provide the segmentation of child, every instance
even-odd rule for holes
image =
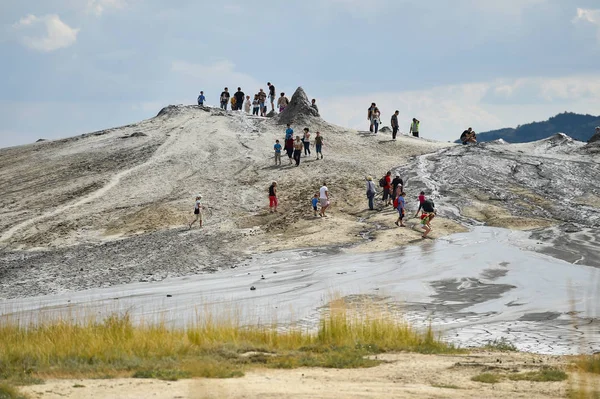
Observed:
[[[319,193],[315,193],[311,201],[311,205],[312,203],[314,217],[318,216],[317,215],[317,206],[319,202]]]
[[[322,151],[323,139],[323,135],[322,137],[319,131],[317,131],[316,134],[315,141],[315,145],[317,156],[318,157],[315,159],[319,159],[319,154],[321,155],[321,159],[323,159]]]
[[[255,94],[254,99],[252,102],[253,109],[253,113],[251,114],[258,116],[259,114],[259,104],[258,95],[256,95]]]
[[[403,219],[405,215],[405,209],[404,211],[405,205],[405,193],[401,192],[398,197],[394,200],[394,207],[397,209],[399,216],[395,224],[400,227],[405,227],[405,224],[403,223]]]
[[[423,212],[421,216],[421,228],[426,231],[422,234],[422,238],[426,238],[426,236],[430,233],[432,229],[430,223],[432,217],[429,213]]]
[[[244,103],[244,109],[245,113],[249,114],[250,112],[251,105],[250,96],[246,96],[246,101]]]
[[[205,97],[203,91],[201,91],[199,96],[198,99],[198,104],[199,106],[203,106],[205,101]]]
[[[421,191],[419,197],[418,195],[419,206],[417,211],[414,217],[417,217],[419,212],[422,208],[423,204],[425,201],[425,195],[424,191]]]
[[[269,202],[270,212],[273,213],[273,212],[277,212],[278,201],[277,196],[277,182],[274,181],[269,188]]]
[[[230,100],[231,104],[232,110],[236,110],[237,109],[236,102],[236,97],[234,96],[232,96]]]
[[[281,165],[281,151],[282,147],[277,138],[275,145],[274,144],[275,158],[275,165]]]
[[[202,197],[199,193],[196,197],[196,203],[195,201],[194,211],[195,219],[192,220],[188,225],[189,225],[189,229],[191,229],[193,224],[197,221],[199,222],[199,226],[201,229],[203,223],[201,210],[204,208],[201,204],[201,201]]]

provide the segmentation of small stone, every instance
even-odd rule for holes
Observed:
[[[250,289],[252,291],[256,290],[257,289],[253,286],[251,286]]]
[[[167,294],[167,295],[165,296],[169,298],[173,296],[171,294]]]

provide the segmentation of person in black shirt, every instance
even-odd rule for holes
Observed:
[[[271,104],[272,110],[273,112],[274,110],[274,104],[276,93],[275,88],[276,87],[269,82],[267,84],[269,88],[269,99]]]
[[[400,187],[400,192],[402,191],[403,181],[400,177],[399,175],[396,175],[394,179],[392,181],[392,199],[395,200],[397,192],[397,188]]]
[[[230,96],[230,94],[227,87],[225,87],[223,92],[221,93],[220,100],[220,105],[221,109],[227,110],[227,106],[229,102]]]
[[[245,96],[244,92],[242,92],[240,86],[239,88],[238,86],[237,91],[234,95],[234,96],[236,100],[235,109],[233,110],[242,110],[242,106],[244,101],[244,96]]]

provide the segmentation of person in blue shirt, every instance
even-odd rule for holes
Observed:
[[[276,140],[276,142],[274,146],[275,156],[275,165],[281,165],[281,151],[282,147],[278,140]]]
[[[319,202],[319,193],[315,193],[311,201],[312,207],[313,207],[314,217],[318,216],[317,215],[317,206]]]
[[[293,129],[292,129],[290,124],[288,122],[286,132],[286,137],[285,135],[286,140],[293,139],[293,133],[294,133]]]
[[[400,227],[405,227],[405,224],[403,223],[403,219],[405,215],[405,193],[403,192],[402,191],[395,201],[397,203],[393,205],[395,205],[399,215],[397,220],[395,224]]]
[[[198,97],[198,104],[199,106],[203,106],[205,101],[205,97],[203,93],[203,91],[201,91],[199,96]]]

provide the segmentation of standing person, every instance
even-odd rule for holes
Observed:
[[[293,134],[294,132],[292,128],[290,123],[287,123],[287,127],[285,133],[285,139],[287,140],[292,138],[293,140]]]
[[[294,150],[294,141],[293,137],[290,138],[285,140],[285,147],[287,155],[289,159],[289,163],[291,166],[292,162],[292,158]]]
[[[310,147],[310,135],[309,128],[304,128],[304,132],[302,140],[304,148],[304,155],[306,158],[306,156],[311,154]]]
[[[380,112],[376,106],[375,108],[371,113],[371,126],[372,126],[374,130],[373,129],[374,134],[377,134],[378,133],[378,129],[380,122]]]
[[[279,109],[279,113],[283,112],[283,111],[287,106],[289,104],[289,100],[288,99],[285,95],[286,94],[282,92],[279,99],[278,100],[277,104]]]
[[[394,114],[393,114],[391,118],[392,134],[392,140],[396,140],[397,133],[399,128],[398,118],[399,112],[397,109]]]
[[[397,220],[395,224],[400,227],[405,227],[405,224],[403,223],[403,219],[405,215],[405,193],[401,191],[395,201],[395,206],[397,210],[399,215]]]
[[[369,120],[370,124],[370,129],[369,127],[370,132],[373,132],[372,115],[375,110],[377,110],[376,103],[373,102],[369,108],[368,109],[368,115],[367,119]]]
[[[197,101],[199,106],[203,106],[206,99],[204,95],[203,91],[201,91],[199,96],[198,97]]]
[[[267,95],[266,94],[263,90],[264,89],[259,89],[258,97],[260,109],[260,116],[266,116],[266,106],[265,104]]]
[[[231,103],[231,107],[232,111],[237,109],[236,102],[237,100],[235,96],[236,95],[232,96],[230,101]]]
[[[316,132],[315,143],[316,152],[317,158],[315,159],[319,159],[319,155],[321,155],[321,159],[323,159],[322,150],[322,148],[324,140],[319,131]]]
[[[387,171],[385,178],[384,176],[385,182],[383,188],[383,194],[382,201],[384,202],[384,206],[387,206],[391,204],[391,182],[392,180],[391,175],[391,171]]]
[[[321,217],[326,217],[325,213],[326,209],[330,206],[328,187],[327,189],[326,182],[323,182],[323,186],[321,187],[319,191],[321,208],[319,213]]]
[[[375,184],[371,176],[367,176],[367,182],[366,195],[368,199],[369,208],[370,210],[374,210],[374,198],[376,193],[376,189]]]
[[[230,94],[227,87],[225,87],[223,92],[221,93],[220,98],[220,105],[221,109],[227,110],[227,106],[229,102],[230,98]]]
[[[250,101],[250,96],[246,96],[246,99],[244,103],[244,110],[246,114],[249,114],[251,109],[252,103],[251,99]]]
[[[254,97],[254,99],[252,102],[253,110],[252,115],[254,115],[258,116],[259,114],[259,101],[257,93]]]
[[[410,128],[410,134],[411,132],[413,136],[418,138],[419,136],[419,127],[420,121],[415,118],[413,118],[412,121]]]
[[[319,193],[315,193],[312,199],[311,200],[311,204],[313,208],[313,213],[314,217],[316,217],[318,208],[317,208],[319,201]]]
[[[236,100],[236,106],[235,110],[242,110],[242,108],[244,101],[245,94],[244,93],[239,86],[237,89],[237,91],[234,95],[234,96]]]
[[[296,166],[299,166],[300,162],[301,154],[303,146],[303,144],[300,138],[300,136],[296,136],[296,139],[293,144],[294,151],[293,152],[293,156],[296,163]]]
[[[276,95],[275,86],[268,82],[267,84],[269,88],[269,98],[272,109],[273,113],[274,111],[274,104]]]
[[[394,179],[392,181],[392,199],[395,200],[403,188],[403,181],[400,177],[399,175],[396,175]]]
[[[312,99],[311,103],[311,107],[317,111],[317,115],[319,112],[319,111],[318,107],[316,103],[316,99]]]
[[[277,196],[277,182],[275,181],[270,185],[269,190],[269,201],[270,213],[277,212],[278,201]]]
[[[276,142],[274,146],[275,156],[275,165],[281,165],[281,151],[282,147],[278,140],[276,140]]]
[[[194,209],[194,213],[195,217],[192,221],[188,223],[189,227],[189,229],[191,229],[193,224],[197,221],[199,222],[199,227],[201,228],[203,223],[202,214],[202,209],[204,208],[201,203],[202,196],[199,193],[196,197],[196,199]]]

